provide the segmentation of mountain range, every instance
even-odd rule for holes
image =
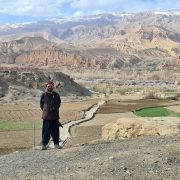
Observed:
[[[8,65],[21,67],[44,68],[58,68],[63,66],[74,69],[91,69],[112,69],[117,68],[130,67],[153,69],[160,69],[164,68],[173,69],[180,69],[180,11],[161,12],[149,12],[129,14],[123,13],[102,14],[76,18],[66,19],[55,19],[44,21],[21,24],[1,25],[0,28],[0,65],[3,67]]]

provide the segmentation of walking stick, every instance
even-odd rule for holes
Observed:
[[[33,123],[33,148],[35,148],[35,123]]]

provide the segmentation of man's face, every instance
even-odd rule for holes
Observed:
[[[48,92],[52,92],[54,88],[55,87],[51,84],[48,84],[46,87],[46,88]]]

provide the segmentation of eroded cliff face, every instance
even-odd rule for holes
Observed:
[[[98,65],[97,61],[94,59],[82,56],[81,54],[78,54],[78,52],[69,52],[66,50],[61,49],[54,47],[48,47],[48,48],[36,50],[34,50],[30,52],[24,53],[15,58],[15,63],[22,66],[27,66],[40,67],[45,66],[49,67],[67,66],[76,68],[81,67],[93,68],[94,67],[96,68]]]
[[[43,48],[48,47],[52,44],[43,38],[39,37],[32,38],[30,37],[25,37],[18,40],[14,40],[6,42],[1,42],[0,45],[0,63],[3,63],[12,64],[16,63],[16,58],[20,55],[26,52],[29,52],[33,50],[39,48]]]
[[[0,64],[9,64],[16,65],[20,67],[42,68],[49,68],[47,67],[55,68],[65,66],[72,68],[103,68],[102,66],[103,62],[98,61],[97,58],[92,56],[92,55],[81,52],[77,50],[71,49],[66,49],[54,43],[48,41],[42,38],[32,37],[26,37],[28,38],[23,38],[19,40],[15,40],[13,41],[0,43]]]

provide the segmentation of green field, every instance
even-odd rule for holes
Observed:
[[[41,128],[42,124],[41,126],[41,123],[24,122],[15,122],[1,121],[0,124],[0,131],[9,131],[18,130],[22,130],[33,129],[35,125],[35,127],[36,129]]]
[[[155,107],[151,108],[148,108],[135,111],[135,115],[137,116],[146,117],[180,117],[180,113],[177,113],[173,111],[167,109],[163,107]]]

